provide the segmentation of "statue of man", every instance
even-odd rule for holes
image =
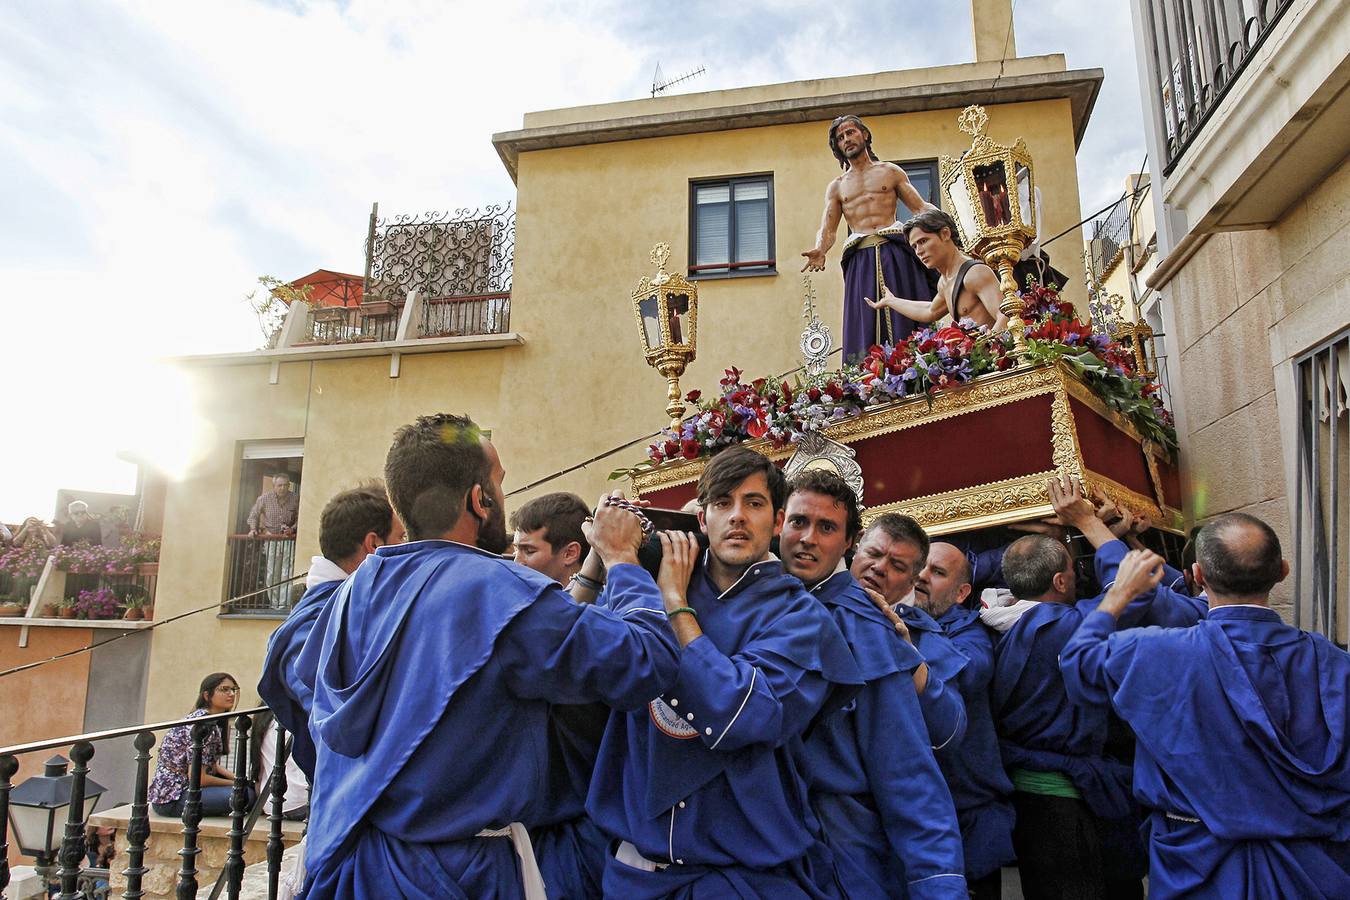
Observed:
[[[821,226],[813,248],[802,253],[807,261],[802,271],[824,271],[827,252],[834,244],[841,215],[851,231],[843,249],[841,264],[844,272],[844,357],[846,361],[866,352],[870,344],[898,342],[912,332],[915,322],[896,311],[871,308],[865,299],[882,297],[886,293],[919,301],[930,301],[934,295],[933,278],[908,243],[896,216],[901,202],[914,214],[936,208],[921,197],[901,167],[878,159],[871,147],[872,133],[856,115],[845,115],[834,120],[829,131],[829,147],[844,170],[827,188]]]

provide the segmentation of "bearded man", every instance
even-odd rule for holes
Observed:
[[[901,202],[914,214],[937,208],[921,197],[900,165],[880,161],[871,148],[872,133],[856,115],[844,115],[834,120],[829,131],[829,147],[844,171],[827,186],[821,226],[814,247],[802,253],[807,261],[802,271],[824,271],[827,251],[833,246],[841,216],[850,230],[841,258],[844,275],[844,359],[848,361],[866,352],[872,344],[897,342],[910,334],[916,322],[899,313],[869,306],[866,298],[881,298],[887,293],[925,303],[933,299],[935,280],[912,249],[896,216]]]

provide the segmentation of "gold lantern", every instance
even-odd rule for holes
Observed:
[[[968,252],[984,261],[999,274],[1003,300],[999,310],[1007,316],[1014,343],[1014,353],[1020,359],[1026,352],[1022,303],[1013,271],[1023,251],[1035,239],[1034,188],[1032,160],[1021,137],[1011,146],[996,143],[984,133],[989,118],[981,106],[971,105],[958,118],[958,129],[973,136],[972,146],[958,159],[943,155],[940,162],[942,187],[959,226]]]
[[[671,428],[678,430],[686,408],[679,384],[679,378],[696,355],[697,286],[681,276],[668,273],[665,267],[670,255],[670,246],[663,242],[655,245],[651,253],[651,261],[658,267],[655,276],[641,278],[631,296],[647,363],[668,380],[668,404],[665,411],[671,418]]]

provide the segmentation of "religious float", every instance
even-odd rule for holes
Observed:
[[[1034,165],[1022,141],[1001,145],[986,135],[987,115],[977,106],[963,111],[959,127],[973,137],[972,147],[958,159],[942,157],[940,181],[968,249],[997,272],[1009,329],[999,334],[964,321],[938,328],[922,328],[900,343],[872,346],[863,359],[827,373],[831,337],[817,316],[809,276],[804,277],[804,367],[792,380],[747,379],[737,368],[727,369],[717,396],[682,395],[678,380],[696,353],[698,285],[664,269],[670,248],[660,244],[652,253],[657,273],[641,280],[631,296],[647,361],[668,381],[670,424],[649,448],[647,460],[614,475],[629,478],[637,494],[659,508],[679,508],[692,498],[706,460],[721,447],[741,441],[781,463],[789,475],[806,468],[827,468],[845,477],[862,501],[865,522],[890,511],[910,515],[932,535],[951,535],[1052,516],[1046,481],[1060,473],[1078,477],[1095,493],[1150,519],[1157,528],[1176,533],[1182,525],[1175,433],[1159,397],[1146,325],[1122,322],[1109,333],[1095,333],[1051,286],[1017,281],[1013,268],[1034,238]]]

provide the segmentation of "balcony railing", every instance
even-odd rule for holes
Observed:
[[[350,306],[337,306],[315,307],[309,311],[303,343],[336,344],[394,340],[397,336],[401,303],[378,301]]]
[[[12,879],[8,863],[10,797],[20,755],[68,748],[72,763],[68,811],[58,852],[51,858],[39,858],[39,866],[58,863],[59,900],[83,900],[91,895],[80,888],[108,870],[84,868],[86,793],[97,744],[134,736],[135,758],[134,786],[125,828],[116,837],[125,843],[125,867],[114,865],[111,881],[126,879],[122,898],[145,897],[146,877],[151,871],[146,848],[152,829],[147,793],[151,778],[150,751],[156,743],[155,732],[175,727],[190,728],[190,759],[181,820],[181,865],[176,874],[176,897],[195,898],[201,889],[199,863],[203,852],[201,786],[204,744],[210,730],[226,722],[232,723],[234,778],[231,793],[227,853],[209,895],[238,899],[245,868],[245,845],[262,813],[267,812],[266,862],[269,900],[277,896],[286,832],[283,825],[286,790],[285,766],[290,743],[279,728],[270,777],[250,807],[250,787],[260,782],[266,763],[262,760],[250,771],[249,735],[255,718],[265,707],[64,737],[0,748],[0,896]]]
[[[510,329],[510,296],[509,291],[475,296],[437,298],[423,301],[420,333],[422,337],[434,337],[507,333]]]
[[[1154,65],[1161,82],[1157,87],[1165,136],[1164,174],[1170,173],[1286,10],[1292,5],[1292,0],[1143,0],[1142,7]]]
[[[1094,276],[1099,283],[1105,279],[1118,261],[1117,257],[1130,240],[1130,216],[1132,207],[1130,195],[1125,195],[1103,217],[1094,221],[1092,225],[1092,246],[1091,262]]]
[[[515,239],[515,212],[510,203],[479,208],[379,218],[377,204],[371,213],[367,243],[367,268],[364,289],[365,298],[397,302],[413,290],[430,299],[475,298],[499,294],[510,295]]]
[[[235,599],[228,601],[223,611],[227,614],[254,615],[285,615],[291,608],[297,586],[286,582],[293,575],[295,556],[295,540],[294,536],[236,534],[229,536],[227,597]]]

